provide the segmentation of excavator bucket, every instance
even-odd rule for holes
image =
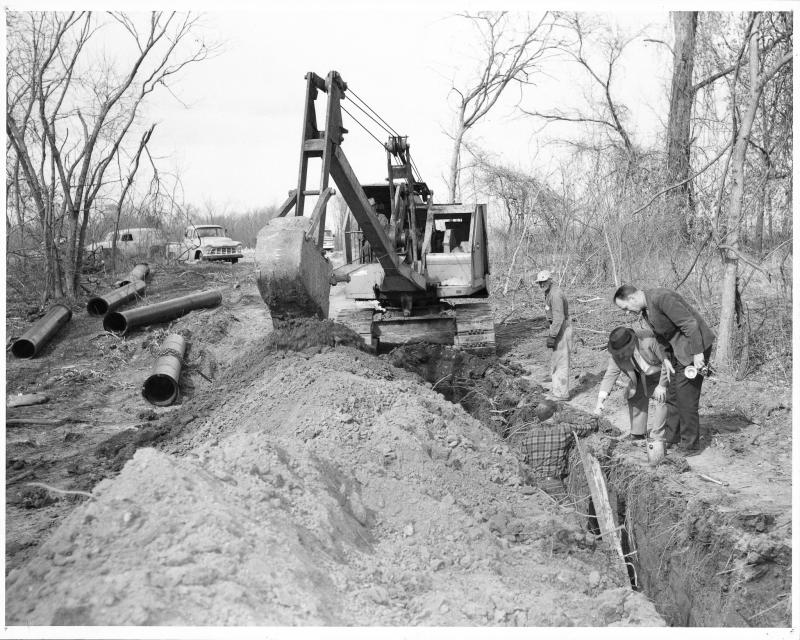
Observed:
[[[310,218],[293,216],[272,219],[262,228],[257,237],[255,256],[257,268],[256,279],[260,294],[270,311],[273,321],[276,325],[293,319],[315,317],[322,319],[328,318],[331,270],[331,265],[309,235],[313,223]]]

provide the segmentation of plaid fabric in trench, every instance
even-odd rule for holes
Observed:
[[[552,418],[553,422],[539,423],[534,419],[525,433],[521,435],[520,442],[525,458],[525,462],[533,468],[533,476],[537,478],[544,478],[548,477],[561,478],[567,474],[567,460],[569,449],[575,443],[572,434],[573,430],[579,437],[585,436],[597,430],[599,421],[593,416],[585,416],[569,415],[569,422],[561,418],[561,411]]]

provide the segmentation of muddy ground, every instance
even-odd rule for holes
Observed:
[[[145,303],[211,288],[223,289],[223,305],[118,338],[103,331],[101,321],[75,306],[73,320],[35,360],[7,359],[7,394],[42,392],[50,396],[47,404],[8,410],[6,469],[6,624],[80,625],[93,624],[272,625],[293,624],[424,625],[629,625],[704,624],[706,619],[673,614],[654,584],[655,603],[631,581],[573,503],[560,505],[529,484],[519,451],[502,437],[526,397],[538,399],[546,386],[543,325],[536,306],[509,316],[504,300],[494,300],[500,318],[510,319],[497,327],[499,360],[471,363],[465,376],[429,382],[419,367],[397,368],[396,356],[364,353],[348,330],[328,322],[276,335],[255,286],[252,262],[235,265],[154,265]],[[710,447],[671,475],[695,498],[726,505],[735,513],[764,513],[764,501],[774,502],[762,527],[751,536],[763,555],[746,546],[737,551],[746,561],[728,573],[735,576],[771,561],[770,573],[741,582],[755,594],[761,579],[790,576],[781,559],[765,553],[764,535],[790,535],[790,390],[748,381],[729,386],[717,381],[705,389],[703,421]],[[154,409],[140,395],[162,337],[173,331],[184,333],[189,343],[179,405]],[[605,315],[597,302],[575,303],[576,322],[583,341],[575,355],[574,410],[591,407],[606,353],[595,347],[614,318],[584,324],[580,318]],[[755,617],[730,618],[729,624],[788,626],[788,600],[780,580],[772,581],[772,609]],[[608,454],[608,442],[641,473],[649,473],[643,452],[606,434],[593,437]],[[6,336],[21,335],[36,311],[9,297]],[[612,397],[608,418],[622,430],[628,429],[621,399]],[[99,289],[117,278],[99,275]],[[727,484],[717,485],[701,479],[699,472]],[[13,419],[42,420],[42,424],[17,424]]]

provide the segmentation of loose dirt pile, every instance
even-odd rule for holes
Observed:
[[[117,478],[99,483],[89,501],[76,508],[28,564],[8,574],[6,598],[7,624],[193,624],[212,625],[352,624],[663,625],[651,604],[614,570],[613,557],[548,497],[521,484],[519,458],[496,435],[410,374],[351,347],[308,344],[298,352],[280,350],[266,338],[252,341],[220,376],[224,383],[181,408],[195,420],[176,421],[155,449],[139,449]]]

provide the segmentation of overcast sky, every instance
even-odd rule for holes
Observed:
[[[163,91],[150,99],[145,117],[159,122],[151,146],[162,167],[179,171],[186,201],[200,206],[211,201],[221,213],[279,203],[296,183],[306,72],[312,70],[323,77],[332,68],[399,133],[408,135],[414,161],[440,201],[445,201],[445,177],[452,147],[445,131],[452,126],[453,110],[448,95],[452,78],[465,79],[475,67],[476,33],[467,21],[450,12],[369,10],[334,5],[314,10],[212,11],[203,16],[206,36],[223,42],[223,51],[216,57],[188,69],[173,88],[185,106]],[[665,46],[644,42],[641,38],[627,49],[615,87],[618,98],[631,109],[630,125],[640,143],[653,140],[666,111],[670,58]],[[513,108],[519,92],[512,92],[490,117],[475,128],[470,139],[519,168],[548,167],[560,151],[546,142],[560,131],[549,126],[543,133],[533,121],[519,118]],[[552,63],[523,97],[529,110],[581,104],[586,81],[575,64]],[[385,155],[379,144],[345,116],[345,126],[350,130],[343,147],[362,182],[377,182],[385,178]],[[651,38],[671,40],[667,11],[656,13],[613,13],[609,19],[629,34],[647,27]]]

